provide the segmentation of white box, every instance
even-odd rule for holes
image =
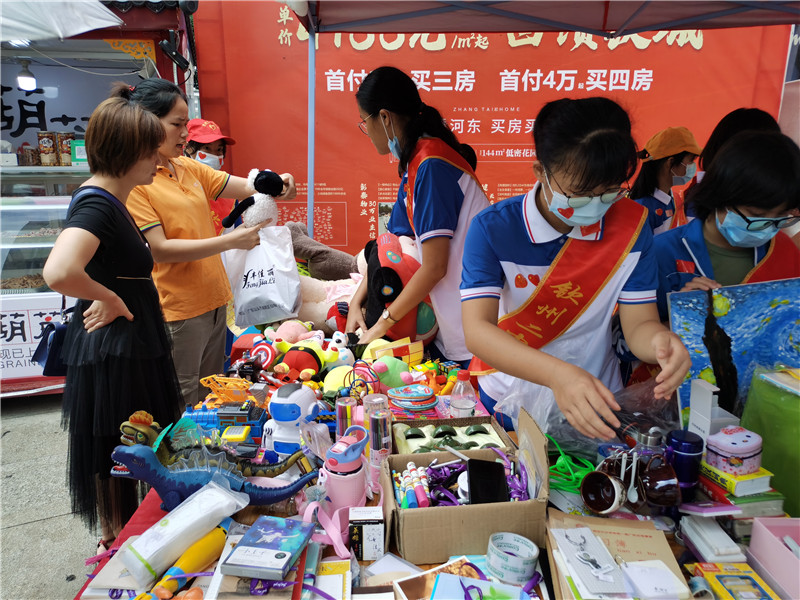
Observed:
[[[350,547],[359,561],[373,561],[381,557],[384,553],[384,517],[382,508],[378,506],[367,506],[363,507],[349,507],[349,539]]]
[[[718,400],[716,394],[720,389],[703,379],[695,379],[691,381],[690,404],[690,413],[688,430],[698,434],[705,440],[711,435],[716,433],[726,426],[739,424],[739,419],[732,414],[718,406]]]

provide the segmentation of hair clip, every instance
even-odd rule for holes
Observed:
[[[134,92],[135,90],[135,86],[129,86],[129,90],[130,92]]]

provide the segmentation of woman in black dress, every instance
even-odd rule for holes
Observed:
[[[86,131],[86,148],[91,176],[73,195],[65,225],[45,265],[43,275],[51,289],[78,299],[61,354],[68,368],[63,399],[62,423],[69,433],[68,477],[74,512],[78,512],[92,529],[100,519],[102,537],[97,551],[105,550],[136,509],[139,500],[135,480],[111,477],[111,452],[120,442],[119,426],[138,410],[148,411],[162,426],[177,420],[180,394],[158,296],[151,277],[153,262],[150,250],[124,205],[133,186],[151,184],[156,171],[157,149],[166,135],[158,118],[121,98],[110,98],[99,105],[92,114]]]

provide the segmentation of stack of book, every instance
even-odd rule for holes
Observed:
[[[701,493],[712,501],[737,507],[741,509],[740,513],[734,516],[717,518],[719,522],[736,542],[749,543],[754,517],[765,517],[784,516],[784,495],[769,486],[772,473],[763,468],[754,474],[735,476],[721,471],[702,461],[698,486]]]

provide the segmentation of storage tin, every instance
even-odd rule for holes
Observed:
[[[761,466],[762,438],[757,434],[738,426],[728,426],[723,428],[717,433],[708,437],[706,451],[706,463],[724,472],[735,476],[751,474],[757,472]]]

